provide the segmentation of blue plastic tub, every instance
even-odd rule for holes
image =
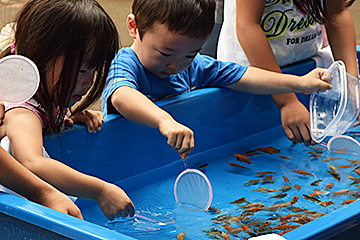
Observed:
[[[165,180],[172,181],[184,168],[182,161],[174,150],[166,144],[166,140],[158,131],[129,121],[118,115],[110,115],[106,119],[101,131],[95,134],[88,134],[84,126],[78,125],[67,129],[60,134],[62,146],[56,136],[45,136],[44,145],[52,158],[57,159],[78,170],[116,184],[123,188],[130,196],[145,187]],[[278,110],[270,96],[259,96],[236,92],[228,89],[209,88],[194,91],[169,99],[157,102],[157,104],[166,110],[178,121],[190,127],[195,132],[195,148],[189,158],[189,165],[195,167],[205,161],[210,164],[215,163],[226,152],[231,155],[235,152],[246,151],[279,140],[290,146],[289,142],[286,138],[280,125],[280,115]],[[131,239],[135,238],[96,223],[105,221],[103,216],[91,211],[96,208],[96,202],[80,199],[75,202],[83,212],[85,221],[80,220],[26,200],[13,195],[2,193],[0,197],[0,233],[3,239]],[[284,235],[288,239],[355,239],[354,236],[358,236],[360,215],[360,200],[304,225]],[[311,70],[316,64],[312,61],[305,61],[283,69],[284,72],[302,75]],[[299,94],[299,98],[307,107],[310,96]],[[149,239],[161,239],[153,232],[147,236],[145,232],[142,238]],[[173,229],[173,240],[181,229]],[[246,174],[234,171],[241,178],[245,178]],[[224,188],[231,188],[231,182],[224,184]],[[215,191],[215,204],[220,204],[221,200],[217,199]],[[173,193],[173,189],[168,189],[170,197]],[[260,164],[253,166],[262,170]],[[221,183],[214,181],[213,186]],[[203,239],[209,239],[205,234]]]

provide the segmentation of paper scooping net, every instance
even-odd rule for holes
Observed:
[[[210,182],[204,173],[196,169],[191,169],[187,167],[186,161],[184,161],[186,169],[179,174],[175,182],[174,188],[174,192],[175,198],[178,204],[183,207],[191,210],[198,211],[206,211],[210,206],[212,201],[213,195],[212,187]]]
[[[332,152],[348,154],[360,156],[360,143],[352,137],[344,135],[338,135],[340,136],[335,136],[331,138],[327,144],[327,146],[328,150]]]
[[[36,92],[39,86],[40,78],[38,70],[35,64],[29,59],[23,56],[19,55],[11,55],[0,59],[0,97],[2,101],[13,103],[23,102],[29,100]]]

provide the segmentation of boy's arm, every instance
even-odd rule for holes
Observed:
[[[346,1],[342,0],[334,0],[330,1],[326,1],[326,5],[325,8],[329,13],[331,21],[326,21],[325,26],[329,43],[330,43],[333,54],[335,60],[341,60],[345,63],[347,72],[358,78],[358,71],[356,49],[356,40],[354,23],[349,10],[346,6]]]
[[[317,68],[305,75],[301,77],[289,74],[285,74],[277,73],[269,71],[254,67],[249,67],[241,78],[241,79],[227,86],[228,88],[239,91],[255,94],[263,94],[286,93],[296,92],[308,94],[315,91],[323,92],[332,88],[331,84],[325,81],[328,79],[322,79],[323,74],[328,70],[325,69]]]
[[[281,70],[276,60],[269,43],[265,35],[260,26],[260,22],[264,11],[265,1],[261,0],[254,0],[250,1],[246,0],[236,0],[236,26],[237,36],[251,65],[257,67],[275,72],[281,73]],[[305,106],[299,101],[294,93],[289,93],[285,94],[273,94],[272,97],[281,113],[281,120],[284,131],[289,139],[292,141],[304,142],[306,146],[309,145],[311,139],[309,129],[310,129],[309,114]]]
[[[188,155],[194,147],[194,138],[192,130],[174,120],[171,115],[157,106],[145,96],[141,93],[133,88],[124,86],[117,88],[111,96],[111,101],[116,110],[126,118],[131,121],[154,128],[158,128],[161,133],[168,139],[167,143],[179,153],[182,159],[186,159]]]

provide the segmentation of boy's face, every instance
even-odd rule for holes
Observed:
[[[206,39],[193,38],[175,33],[169,31],[166,25],[160,24],[154,24],[154,27],[148,31],[143,35],[141,41],[138,31],[136,31],[134,44],[132,45],[132,49],[134,50],[143,66],[154,75],[159,78],[164,78],[170,75],[182,72],[190,65],[196,55],[201,49],[206,40]]]

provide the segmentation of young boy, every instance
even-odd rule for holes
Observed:
[[[197,88],[208,87],[227,87],[239,91],[256,94],[271,94],[278,93],[324,91],[331,88],[330,84],[320,79],[325,69],[316,69],[305,76],[299,77],[271,72],[251,67],[246,67],[233,63],[224,63],[209,57],[198,54],[202,46],[210,35],[214,24],[215,0],[134,0],[132,7],[133,13],[128,16],[127,25],[130,35],[135,40],[130,48],[122,48],[116,55],[112,63],[102,98],[102,109],[105,115],[118,112],[129,120],[158,129],[168,139],[167,143],[179,153],[182,159],[186,159],[188,155],[194,147],[194,136],[192,130],[176,121],[166,112],[151,102],[161,99],[183,93]]]

